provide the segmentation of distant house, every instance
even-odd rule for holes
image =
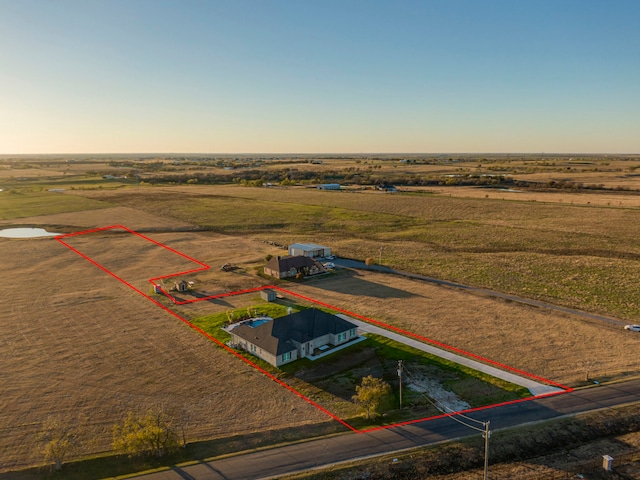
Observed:
[[[395,186],[390,184],[384,183],[375,187],[378,190],[389,192],[396,192],[397,190]]]
[[[242,323],[230,330],[231,342],[234,346],[243,349],[277,367],[296,360],[324,352],[358,338],[356,325],[342,318],[314,308],[310,308],[289,315],[274,319],[265,317]]]
[[[264,273],[276,278],[281,279],[293,277],[300,273],[307,275],[314,275],[326,272],[325,268],[318,262],[311,258],[303,256],[277,256],[271,258],[264,267]]]
[[[322,184],[317,186],[318,189],[327,190],[339,190],[341,189],[341,185],[336,183],[331,183],[333,184]]]
[[[289,246],[288,251],[289,251],[289,255],[293,256],[320,257],[327,257],[331,255],[331,248],[313,244],[300,244],[296,243]]]

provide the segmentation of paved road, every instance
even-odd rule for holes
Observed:
[[[472,430],[450,418],[443,418],[406,426],[360,434],[353,433],[306,442],[205,462],[139,477],[142,480],[241,480],[264,479],[286,475],[299,471],[346,461],[399,451],[474,434]],[[572,393],[506,405],[476,412],[470,415],[480,421],[489,421],[492,430],[560,417],[561,416],[640,401],[640,378],[632,381],[577,390]]]
[[[575,309],[560,306],[545,302],[500,292],[487,289],[479,288],[448,281],[412,273],[395,270],[388,267],[377,265],[368,266],[363,262],[347,259],[337,258],[332,261],[336,266],[341,267],[376,271],[386,273],[404,276],[408,278],[412,278],[440,285],[452,287],[512,301],[520,303],[553,310],[580,316],[589,319],[622,326],[628,323],[620,320]]]
[[[339,316],[357,325],[360,332],[373,333],[410,346],[417,349],[474,369],[495,377],[523,387],[529,389],[530,393],[535,396],[560,392],[561,388],[556,387],[537,382],[525,377],[517,375],[505,370],[499,369],[490,365],[476,361],[470,358],[458,355],[450,351],[438,348],[405,335],[398,334],[366,322],[355,319],[346,315]]]

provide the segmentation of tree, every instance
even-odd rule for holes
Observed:
[[[579,367],[583,368],[585,372],[585,380],[586,382],[590,381],[590,377],[591,373],[599,364],[599,363],[596,359],[590,358],[585,358],[579,362]]]
[[[113,432],[113,448],[132,456],[145,455],[159,457],[179,450],[179,440],[169,417],[164,409],[157,407],[148,409],[143,415],[130,411],[121,424],[114,425]]]
[[[192,411],[189,405],[185,403],[175,416],[176,420],[176,428],[182,448],[185,448],[187,445],[187,438],[188,430],[190,429],[192,420]]]
[[[171,421],[171,428],[175,433],[180,447],[185,448],[188,444],[187,440],[194,416],[192,406],[186,401],[180,405],[175,405],[166,409],[167,414]]]
[[[385,396],[391,393],[391,388],[389,384],[383,380],[370,375],[363,378],[360,386],[356,386],[356,395],[352,396],[353,401],[364,409],[367,415],[367,419],[370,419],[373,414],[374,419],[377,414],[377,410]]]
[[[80,433],[80,427],[57,416],[52,416],[47,419],[43,425],[44,430],[39,436],[40,440],[44,441],[42,452],[46,462],[54,462],[54,466],[55,470],[61,470],[64,460],[72,450],[76,447]]]

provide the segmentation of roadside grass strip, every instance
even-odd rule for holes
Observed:
[[[57,241],[101,270],[130,288],[214,343],[272,380],[281,386],[352,431],[358,433],[362,433],[423,422],[439,418],[489,409],[499,406],[527,401],[572,392],[572,388],[544,378],[474,354],[402,329],[291,291],[274,285],[263,286],[237,291],[218,294],[187,300],[179,300],[163,287],[163,280],[211,269],[209,265],[188,256],[172,248],[121,225],[110,226],[56,236]],[[69,244],[73,237],[111,231],[130,234],[176,255],[187,261],[196,264],[195,268],[155,277],[148,279],[155,290],[161,292],[175,305],[180,305],[219,298],[241,295],[270,289],[349,316],[367,323],[438,348],[473,360],[557,388],[554,392],[487,405],[438,415],[361,429],[355,427],[285,382],[240,352],[234,349],[157,300],[77,248]]]

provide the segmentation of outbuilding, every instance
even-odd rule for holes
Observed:
[[[314,244],[301,244],[297,243],[289,246],[289,255],[294,256],[303,256],[312,258],[319,257],[329,257],[331,254],[331,248],[323,246]]]
[[[260,295],[262,299],[268,302],[272,302],[276,300],[277,296],[276,292],[274,290],[270,289],[265,289],[260,291]]]

